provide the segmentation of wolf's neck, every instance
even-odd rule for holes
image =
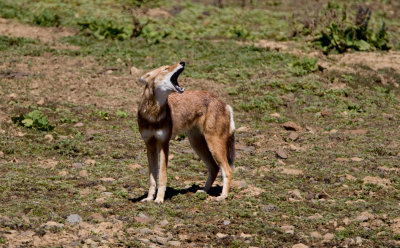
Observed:
[[[159,121],[165,117],[166,115],[167,100],[169,94],[155,90],[147,86],[146,87],[144,93],[143,93],[141,101],[139,107],[139,111],[142,117],[146,119],[151,122],[155,122]]]

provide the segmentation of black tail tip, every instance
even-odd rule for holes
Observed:
[[[185,62],[184,61],[180,61],[182,62],[178,63],[184,67],[185,66]]]

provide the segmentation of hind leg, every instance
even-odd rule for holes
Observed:
[[[224,139],[224,138],[217,135],[206,135],[206,140],[211,153],[214,159],[221,168],[222,175],[223,179],[223,189],[221,195],[216,199],[218,200],[222,200],[226,198],[227,198],[229,191],[231,183],[232,177],[232,172],[229,164],[227,159],[226,146],[227,139]]]
[[[192,147],[198,155],[202,161],[206,164],[208,171],[208,177],[204,188],[202,189],[206,192],[207,192],[211,189],[212,185],[215,180],[217,176],[219,171],[219,167],[215,161],[207,145],[207,143],[203,134],[198,130],[192,130],[192,131],[188,133],[189,140]]]

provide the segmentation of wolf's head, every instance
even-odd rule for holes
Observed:
[[[184,89],[180,87],[177,80],[179,76],[184,69],[186,63],[182,61],[174,65],[168,66],[162,66],[147,73],[141,77],[139,81],[153,88],[155,92],[160,92],[164,94],[168,94],[174,92],[183,93]]]

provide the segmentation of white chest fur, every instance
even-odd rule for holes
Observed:
[[[141,135],[144,141],[146,142],[152,138],[154,137],[156,139],[162,142],[166,141],[166,140],[168,137],[168,133],[167,129],[161,129],[153,130],[145,129],[141,131]]]

